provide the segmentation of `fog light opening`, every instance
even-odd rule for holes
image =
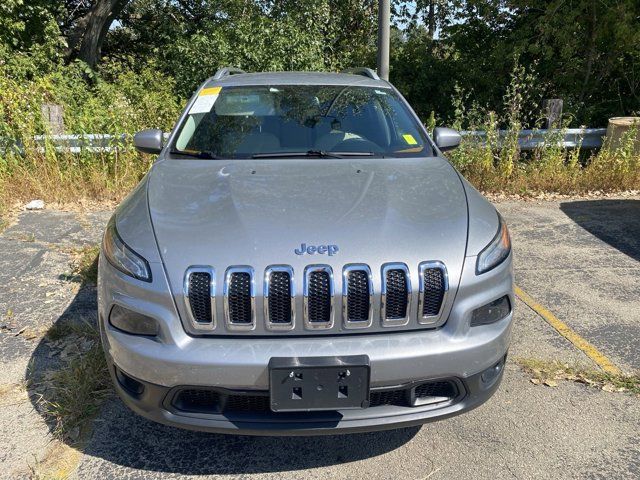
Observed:
[[[144,391],[144,385],[140,382],[129,376],[116,367],[115,370],[116,376],[121,387],[128,393],[133,396],[137,396],[141,395]]]
[[[114,305],[109,316],[109,323],[117,329],[129,334],[149,336],[156,336],[159,331],[159,326],[157,321],[153,318],[128,309],[119,305]]]
[[[505,363],[505,356],[500,361],[488,369],[482,372],[481,377],[482,382],[486,385],[493,384],[499,376],[503,370]]]

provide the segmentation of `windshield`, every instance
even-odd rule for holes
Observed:
[[[249,158],[281,154],[285,156],[314,154],[331,156],[350,155],[397,157],[431,155],[431,148],[422,129],[400,98],[392,89],[351,86],[298,85],[269,85],[263,86],[211,87],[202,89],[179,130],[171,153],[191,155],[199,155],[203,158]]]

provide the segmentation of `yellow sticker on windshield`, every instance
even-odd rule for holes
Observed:
[[[223,87],[208,87],[210,88],[205,88],[200,91],[189,112],[189,114],[196,114],[209,113],[212,109]]]
[[[222,88],[222,87],[217,86],[219,87],[215,87],[205,88],[199,92],[199,96],[215,95],[219,94]]]
[[[417,145],[418,143],[414,137],[410,134],[404,134],[402,135],[407,144],[412,145]]]

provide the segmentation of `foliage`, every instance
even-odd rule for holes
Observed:
[[[16,80],[0,71],[0,138],[6,139],[0,147],[0,210],[5,209],[14,201],[22,199],[43,198],[48,201],[71,202],[99,199],[118,199],[136,184],[149,167],[150,159],[136,153],[130,148],[107,153],[56,151],[50,143],[41,144],[34,141],[34,136],[48,133],[40,107],[45,103],[60,104],[64,109],[64,122],[67,130],[76,133],[131,134],[146,127],[157,127],[169,130],[178,114],[181,102],[174,93],[175,86],[172,80],[156,76],[153,64],[135,73],[116,64],[106,63],[99,74],[87,81],[85,66],[79,62],[67,66],[60,66],[51,72],[31,80]],[[14,143],[20,145],[20,149],[13,147]]]
[[[253,71],[276,70],[338,70],[350,66],[375,64],[377,0],[120,0],[105,35],[104,56],[96,69],[70,59],[75,37],[97,0],[5,0],[0,3],[0,211],[13,202],[36,197],[65,202],[92,199],[118,199],[130,189],[148,169],[150,158],[135,154],[128,143],[113,153],[66,153],[33,141],[33,136],[49,133],[41,115],[43,103],[62,104],[67,133],[131,134],[144,127],[170,129],[181,107],[196,86],[223,64]],[[391,79],[430,129],[442,124],[461,129],[486,129],[486,142],[467,141],[450,156],[455,165],[482,190],[527,193],[538,190],[573,192],[638,188],[638,159],[630,136],[626,147],[606,148],[596,155],[580,150],[563,150],[552,135],[544,148],[525,156],[517,147],[519,130],[541,125],[541,101],[545,98],[562,98],[566,106],[561,128],[577,124],[604,127],[607,117],[640,113],[640,3],[635,0],[449,0],[394,0],[391,58]],[[13,145],[19,143],[23,156]]]
[[[118,59],[122,55],[156,57],[160,71],[176,79],[179,94],[186,96],[201,82],[222,66],[234,66],[250,71],[297,70],[335,70],[351,65],[371,62],[375,43],[376,22],[375,1],[298,0],[268,1],[226,0],[187,0],[179,2],[168,2],[164,0],[139,0],[131,3],[125,11],[120,27],[112,33],[112,41],[104,52]]]

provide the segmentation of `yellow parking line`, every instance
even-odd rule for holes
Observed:
[[[532,297],[517,286],[514,287],[515,294],[527,305],[538,314],[558,332],[589,357],[607,373],[615,375],[621,374],[621,370],[612,363],[609,359],[594,346],[563,322],[556,317],[553,313],[539,303]]]

